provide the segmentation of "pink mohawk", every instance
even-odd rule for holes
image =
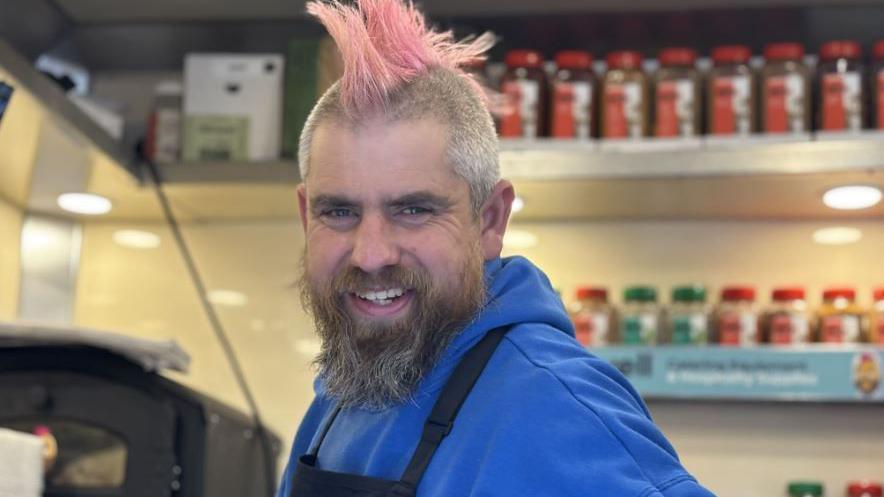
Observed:
[[[448,69],[467,79],[486,103],[490,100],[487,91],[472,76],[460,68],[464,65],[485,60],[485,52],[496,42],[492,33],[485,33],[479,37],[456,42],[451,31],[437,32],[427,27],[424,16],[407,0],[360,0],[357,7],[343,5],[338,2],[310,2],[307,6],[308,13],[318,18],[335,41],[340,51],[344,64],[344,70],[340,85],[341,102],[345,109],[360,111],[383,105],[389,92],[434,68]]]

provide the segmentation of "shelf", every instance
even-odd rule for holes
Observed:
[[[877,133],[866,133],[814,141],[759,137],[743,140],[711,140],[687,142],[659,140],[602,144],[545,140],[501,141],[501,174],[514,182],[518,194],[525,200],[525,209],[514,217],[519,222],[621,219],[792,219],[796,220],[879,219],[884,217],[884,204],[858,211],[834,211],[820,202],[824,190],[840,184],[872,184],[884,187],[884,137]],[[238,220],[261,217],[290,219],[297,216],[293,193],[299,177],[295,161],[273,161],[258,163],[204,163],[163,165],[161,170],[170,192],[177,192],[199,219]]]
[[[296,183],[300,181],[298,166],[295,161],[281,161],[254,162],[245,164],[233,163],[185,163],[161,165],[159,167],[162,178],[165,182],[173,184],[191,184],[196,183],[209,185],[216,184],[245,184]]]
[[[5,41],[0,38],[0,68],[11,76],[21,88],[28,91],[40,104],[50,117],[65,125],[67,130],[71,131],[84,141],[86,145],[94,148],[123,167],[128,167],[131,162],[131,155],[126,153],[121,143],[112,137],[81,110],[51,81],[45,76],[34,69],[28,60],[23,57]]]
[[[645,399],[673,399],[820,402],[884,403],[884,386],[881,381],[884,370],[884,348],[871,346],[837,346],[814,344],[791,348],[760,346],[755,348],[661,346],[657,347],[615,346],[591,349],[592,353],[612,363],[625,374]]]
[[[839,140],[813,141],[792,141],[779,138],[756,137],[746,140],[699,140],[686,142],[659,140],[599,144],[545,140],[501,142],[501,167],[503,175],[514,182],[517,192],[525,201],[525,207],[517,219],[525,221],[608,219],[798,219],[879,218],[884,216],[884,205],[858,211],[833,211],[821,203],[822,193],[832,186],[857,183],[884,186],[884,137],[876,132],[842,136]]]

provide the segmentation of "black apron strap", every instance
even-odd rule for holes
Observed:
[[[420,441],[399,483],[392,488],[389,495],[394,496],[413,496],[432,458],[442,441],[450,432],[458,412],[502,339],[509,330],[509,327],[493,329],[476,345],[468,351],[448,380],[424,426]]]
[[[329,417],[322,430],[321,434],[312,450],[308,452],[308,456],[311,456],[315,458],[318,456],[318,452],[336,418],[341,411],[341,407],[338,405]]]

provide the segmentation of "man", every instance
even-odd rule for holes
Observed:
[[[418,11],[395,0],[362,0],[358,7],[312,3],[307,9],[321,20],[341,48],[345,75],[317,103],[302,132],[299,157],[303,180],[298,196],[306,242],[301,294],[322,339],[315,398],[298,431],[278,496],[539,496],[710,497],[681,466],[674,451],[652,422],[639,396],[613,367],[586,352],[573,338],[573,327],[544,274],[524,258],[499,259],[514,192],[512,184],[499,178],[496,134],[479,87],[458,66],[479,58],[492,42],[486,35],[467,43],[454,43],[450,34],[429,31]]]

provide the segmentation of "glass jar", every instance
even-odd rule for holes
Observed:
[[[501,91],[506,99],[506,106],[499,120],[499,132],[501,137],[530,139],[545,136],[545,106],[547,90],[546,75],[543,69],[543,57],[541,53],[533,50],[512,50],[505,55],[505,62],[507,69],[501,81]]]
[[[557,70],[551,86],[551,112],[550,135],[555,138],[588,139],[595,135],[595,102],[596,80],[592,70],[593,56],[587,52],[571,50],[557,53],[555,59]]]
[[[861,62],[862,52],[861,46],[856,41],[841,40],[824,43],[820,48],[819,85],[819,98],[818,102],[819,116],[818,129],[826,131],[859,131],[863,128],[864,108],[864,98],[863,67]]]
[[[761,78],[761,130],[765,133],[805,133],[811,131],[811,74],[809,68],[803,63],[804,47],[797,43],[777,43],[767,45],[764,50],[766,62]]]
[[[879,482],[867,481],[854,481],[847,484],[847,497],[882,497],[882,486]]]
[[[871,82],[872,94],[874,98],[873,108],[875,115],[873,123],[873,127],[879,130],[884,130],[884,40],[875,43],[873,47],[873,64],[871,74]]]
[[[654,78],[654,135],[658,137],[691,137],[700,134],[700,92],[701,84],[699,72],[696,68],[696,52],[689,48],[666,48],[660,52],[658,58],[661,65]]]
[[[863,336],[864,322],[864,310],[855,301],[855,290],[851,288],[829,288],[823,292],[823,304],[819,310],[818,331],[818,341],[824,343],[861,343]]]
[[[171,80],[159,83],[155,89],[155,94],[145,139],[145,151],[148,157],[156,163],[162,164],[179,162],[181,158],[182,126],[182,97],[183,87],[179,81]]]
[[[627,138],[637,139],[648,135],[649,122],[648,83],[642,68],[642,54],[632,51],[611,52],[607,57],[608,70],[603,82],[601,117],[601,136],[606,139]]]
[[[715,315],[715,328],[718,344],[728,346],[751,346],[759,344],[758,323],[758,311],[755,301],[755,289],[751,287],[734,286],[724,288],[721,293],[721,301]]]
[[[870,328],[870,342],[875,344],[884,345],[884,287],[874,289],[873,296],[873,314],[872,325]]]
[[[668,327],[672,345],[706,345],[709,341],[709,314],[706,302],[707,291],[703,286],[683,286],[672,289],[672,303],[668,315]]]
[[[772,302],[762,318],[762,341],[775,345],[783,345],[802,344],[811,342],[810,323],[811,319],[808,310],[804,289],[796,287],[774,289],[772,293]]]
[[[711,53],[714,65],[709,74],[707,92],[707,119],[710,135],[734,135],[747,136],[755,130],[755,110],[756,96],[753,70],[748,66],[752,51],[747,47],[742,45],[717,46]]]
[[[641,286],[628,287],[624,292],[624,305],[621,312],[620,323],[620,335],[623,345],[655,345],[659,343],[660,321],[660,308],[657,302],[657,290],[651,287]]]
[[[824,487],[822,483],[818,482],[805,482],[799,481],[797,482],[790,482],[788,485],[788,493],[789,497],[822,497],[824,494]]]
[[[613,309],[608,302],[608,294],[606,289],[595,287],[579,287],[576,291],[576,301],[571,314],[571,318],[575,328],[575,338],[584,346],[591,347],[604,346],[614,342],[613,323]]]

